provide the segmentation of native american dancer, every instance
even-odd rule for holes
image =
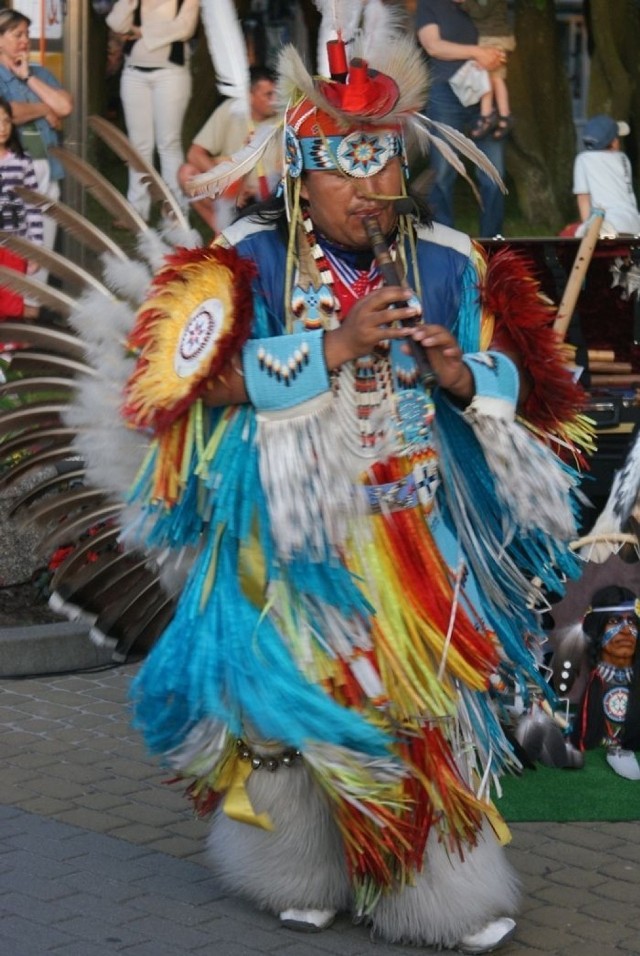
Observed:
[[[413,42],[397,35],[365,36],[349,61],[339,40],[329,53],[333,79],[311,78],[293,47],[283,51],[279,66],[286,162],[282,197],[229,227],[209,250],[178,251],[159,272],[127,343],[138,361],[125,389],[124,417],[153,440],[130,497],[140,510],[126,534],[150,547],[196,551],[174,618],[133,683],[135,721],[150,748],[183,777],[200,812],[214,811],[209,844],[212,864],[225,886],[279,915],[285,925],[320,930],[341,910],[368,921],[383,938],[478,952],[491,950],[513,934],[518,884],[499,844],[508,836],[489,794],[500,773],[517,763],[499,724],[501,690],[548,689],[537,668],[539,611],[577,567],[567,543],[575,536],[578,446],[590,440],[579,413],[580,395],[565,367],[550,326],[553,316],[522,261],[506,250],[490,259],[464,235],[406,213],[406,147],[411,135],[453,155],[446,131],[418,113],[428,93],[425,68]],[[389,286],[371,250],[371,220],[383,236],[400,279]],[[222,188],[233,175],[233,162],[194,182],[194,193]],[[456,133],[454,146],[474,152]]]

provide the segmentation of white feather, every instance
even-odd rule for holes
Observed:
[[[228,187],[255,168],[275,135],[280,129],[279,125],[266,124],[259,127],[249,142],[226,161],[215,166],[209,171],[189,180],[186,187],[189,194],[193,197],[209,196],[214,198],[221,195]]]
[[[348,47],[353,44],[363,12],[366,0],[313,0],[314,4],[322,16],[318,32],[317,51],[317,72],[323,76],[330,76],[327,49],[327,42],[335,39],[340,35]],[[351,55],[353,50],[347,54]]]
[[[458,130],[446,124],[437,122],[422,114],[417,114],[412,121],[412,128],[419,141],[426,139],[431,145],[436,147],[442,152],[441,144],[443,140],[458,152],[470,160],[494,182],[498,185],[503,193],[508,192],[498,171],[494,165],[471,140]]]
[[[103,279],[111,291],[118,296],[122,296],[131,301],[137,306],[141,303],[148,292],[152,277],[150,270],[145,264],[132,258],[125,264],[106,253],[102,258]]]
[[[201,18],[211,58],[216,76],[218,90],[222,96],[239,99],[248,105],[249,87],[249,66],[246,45],[233,0],[201,0]]]
[[[379,58],[388,56],[390,38],[395,38],[401,35],[406,24],[406,13],[404,8],[384,3],[383,0],[365,0],[361,38],[356,41],[354,52],[358,53],[369,63],[375,66]]]
[[[589,560],[595,560],[600,564],[611,553],[617,549],[613,538],[607,543],[607,535],[612,535],[627,530],[627,524],[638,501],[640,494],[640,433],[639,431],[628,453],[622,468],[615,472],[609,496],[605,505],[589,534],[590,538],[596,536],[602,539],[602,543],[589,551]]]
[[[106,299],[98,293],[92,292],[83,295],[78,301],[74,310],[70,315],[68,321],[75,331],[79,333],[86,348],[88,358],[93,367],[97,365],[87,352],[94,344],[100,351],[107,344],[114,340],[121,347],[130,330],[134,316],[133,310],[127,303],[115,298]]]
[[[153,273],[159,271],[165,263],[165,258],[175,250],[164,241],[163,237],[155,230],[150,229],[137,237],[137,251],[146,261],[149,265]]]

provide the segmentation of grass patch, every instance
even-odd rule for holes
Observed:
[[[502,780],[504,796],[495,802],[499,810],[508,822],[554,821],[559,822],[588,821],[606,821],[611,822],[637,820],[640,816],[640,781],[629,781],[616,774],[606,763],[604,747],[585,752],[585,763],[582,769],[559,769],[536,765],[536,769],[525,769],[521,776],[508,776]]]

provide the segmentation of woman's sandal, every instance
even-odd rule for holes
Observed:
[[[498,116],[493,133],[493,138],[497,140],[504,139],[509,133],[513,126],[513,118],[510,114],[505,116]]]
[[[469,132],[469,136],[474,140],[478,140],[484,138],[495,128],[499,118],[495,110],[486,116],[479,115]]]

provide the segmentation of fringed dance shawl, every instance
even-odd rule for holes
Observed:
[[[253,325],[243,361],[249,394],[282,394],[282,408],[209,408],[201,402],[202,362],[196,363],[193,402],[156,435],[132,495],[146,504],[137,533],[153,546],[199,546],[176,615],[133,683],[135,718],[149,745],[183,776],[195,778],[189,790],[200,810],[208,811],[223,797],[226,811],[256,825],[271,826],[236,798],[251,767],[237,740],[278,741],[284,753],[299,752],[331,800],[343,837],[360,913],[368,912],[382,891],[407,880],[421,867],[427,838],[432,827],[454,853],[474,844],[484,817],[500,826],[488,796],[489,782],[516,761],[500,727],[489,689],[499,682],[524,693],[531,682],[541,683],[535,664],[536,607],[543,606],[542,587],[560,590],[562,576],[575,570],[567,548],[576,476],[522,426],[504,424],[519,460],[540,448],[540,467],[563,500],[562,527],[535,528],[520,501],[514,511],[469,420],[437,390],[433,397],[419,388],[409,358],[398,349],[344,367],[330,379],[312,373],[317,331],[299,322],[292,336],[273,337],[285,278],[275,230],[260,230],[238,243],[241,263],[259,248],[258,279],[253,279]],[[484,260],[476,248],[465,254],[419,241],[418,267],[426,253],[439,259],[443,274],[421,275],[426,313],[452,327],[466,352],[481,353],[500,335],[500,314],[511,321],[518,312],[509,296],[496,321],[489,307],[500,287],[520,274],[507,262],[493,264],[484,279]],[[140,363],[129,388],[138,408],[146,408]],[[151,351],[147,309],[132,340]],[[535,428],[556,432],[550,403]],[[220,272],[223,290],[208,295],[227,299],[235,278]],[[526,471],[521,469],[516,497],[531,499]],[[162,416],[151,409],[143,423],[163,424]],[[310,288],[309,303],[328,274],[324,271]],[[429,313],[430,302],[446,303],[441,317]],[[181,332],[177,339],[194,351],[193,339]],[[305,399],[288,405],[292,391]]]

